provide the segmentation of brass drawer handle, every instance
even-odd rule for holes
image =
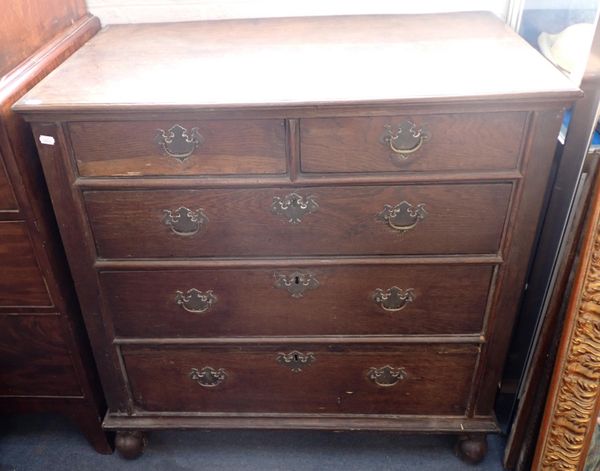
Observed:
[[[298,351],[293,351],[287,354],[282,352],[278,353],[277,360],[281,365],[288,367],[292,370],[291,371],[296,373],[302,371],[302,368],[308,366],[313,363],[316,359],[313,353],[309,352],[305,354]]]
[[[202,209],[192,210],[185,207],[181,207],[173,211],[169,210],[163,210],[163,223],[170,227],[171,231],[176,234],[182,236],[190,236],[198,233],[202,226],[208,222],[208,218],[204,213]]]
[[[209,310],[217,301],[217,297],[213,294],[212,290],[210,290],[203,292],[194,288],[189,290],[185,293],[181,291],[176,292],[175,300],[177,304],[190,313],[203,313]]]
[[[423,127],[417,128],[416,124],[407,120],[399,124],[395,127],[389,124],[384,125],[385,130],[379,141],[386,144],[393,153],[392,160],[395,163],[399,163],[396,159],[397,155],[403,160],[407,159],[409,155],[418,151],[426,140],[430,139],[430,133]]]
[[[197,128],[193,128],[189,130],[178,124],[176,124],[166,131],[158,128],[155,141],[162,152],[167,155],[176,159],[181,162],[185,161],[200,145],[203,141],[203,137],[199,133]]]
[[[301,222],[303,216],[315,212],[319,207],[314,196],[310,196],[304,197],[296,193],[291,193],[283,197],[274,197],[272,204],[272,212],[282,216],[290,223],[296,224]]]
[[[394,312],[401,311],[409,304],[414,301],[416,297],[412,288],[404,290],[395,286],[387,290],[379,289],[379,288],[374,291],[373,296],[374,301],[383,309],[387,311]]]
[[[404,368],[395,368],[389,365],[380,368],[372,367],[367,371],[367,378],[378,386],[383,387],[391,387],[395,385],[400,381],[406,378],[407,374]]]
[[[377,214],[377,220],[384,221],[393,229],[403,233],[414,228],[417,224],[427,216],[427,212],[423,203],[414,206],[406,201],[403,201],[395,206],[385,204],[381,212]]]
[[[216,370],[211,367],[207,366],[199,370],[193,367],[189,375],[192,380],[197,382],[200,386],[208,388],[212,388],[217,386],[224,382],[227,377],[226,371],[222,368]]]
[[[319,283],[312,273],[294,272],[290,274],[274,273],[275,281],[274,287],[287,290],[291,297],[296,298],[303,297],[304,292],[311,289],[316,289],[319,285]]]

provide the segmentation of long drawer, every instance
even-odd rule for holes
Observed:
[[[278,346],[210,347],[206,346],[182,347],[146,347],[122,346],[124,362],[132,394],[137,405],[147,411],[271,412],[288,413],[339,413],[464,415],[478,352],[476,345],[418,345],[368,348],[339,345],[320,346],[306,345],[292,347]]]
[[[117,336],[158,338],[162,337],[352,335],[464,334],[481,332],[493,270],[491,265],[370,265],[356,266],[250,268],[102,272],[99,278],[111,313]]]
[[[378,186],[287,188],[126,191],[87,191],[84,196],[99,258],[203,257],[208,256],[258,256],[394,254],[429,254],[494,253],[498,251],[508,209],[512,187],[511,183]]]

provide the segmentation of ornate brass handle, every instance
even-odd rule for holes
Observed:
[[[208,222],[208,218],[204,213],[202,209],[192,210],[185,207],[181,207],[173,211],[169,210],[163,210],[164,215],[163,220],[164,224],[170,227],[171,231],[176,234],[182,236],[191,236],[199,232],[202,226]]]
[[[185,293],[181,291],[176,291],[175,302],[185,310],[192,313],[203,313],[210,309],[217,301],[217,297],[213,294],[212,290],[210,290],[203,292],[194,288],[189,290]]]
[[[395,385],[400,381],[406,378],[407,374],[404,368],[395,368],[389,365],[380,368],[374,367],[370,368],[366,374],[368,379],[370,380],[378,386],[385,387],[391,387]]]
[[[155,141],[163,153],[172,157],[182,162],[186,160],[200,145],[203,141],[203,137],[199,133],[197,128],[193,128],[189,130],[178,124],[176,124],[166,131],[158,128]]]
[[[301,222],[303,216],[315,212],[319,207],[314,196],[310,196],[304,197],[296,193],[291,193],[283,197],[274,197],[272,204],[272,212],[282,216],[290,223],[296,224]]]
[[[416,297],[412,288],[404,290],[395,286],[387,290],[379,289],[379,288],[374,291],[373,298],[377,305],[386,311],[395,312],[403,310],[409,304],[414,301]]]
[[[377,219],[386,222],[393,229],[403,233],[414,228],[420,220],[422,220],[427,216],[427,212],[423,203],[414,206],[406,201],[403,201],[395,206],[388,205],[386,204],[381,212],[377,214]]]
[[[406,160],[410,154],[416,153],[430,136],[429,132],[424,127],[417,128],[416,124],[407,120],[394,127],[389,124],[384,125],[385,130],[379,141],[386,144],[393,153],[399,155],[402,160]],[[394,157],[392,160],[397,163]]]
[[[298,351],[293,351],[287,354],[282,352],[278,353],[277,360],[281,365],[289,367],[292,371],[296,373],[302,371],[302,367],[308,366],[316,360],[316,359],[313,353],[309,352],[305,354]]]
[[[319,281],[310,273],[294,272],[290,274],[274,273],[275,281],[275,287],[287,290],[290,295],[295,298],[299,298],[303,296],[304,292],[310,289],[316,289],[319,285]]]
[[[199,370],[193,367],[189,374],[190,378],[198,383],[201,387],[211,388],[215,387],[221,384],[227,377],[226,371],[222,368],[216,370],[211,367],[207,366]]]

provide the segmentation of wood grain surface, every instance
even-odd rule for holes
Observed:
[[[39,49],[60,33],[67,29],[86,13],[85,2],[81,0],[2,0],[0,19],[0,76],[4,75]]]
[[[235,348],[214,348],[197,346],[193,348],[157,348],[123,347],[124,361],[136,403],[146,411],[171,411],[256,412],[408,414],[464,415],[478,349],[475,345],[417,345],[372,349],[338,346],[327,348],[310,345],[296,346],[292,349],[285,345]],[[380,387],[365,377],[371,367],[380,368],[387,365],[405,370],[407,376],[392,387]],[[227,376],[223,383],[213,388],[204,388],[189,377],[193,367],[199,370],[207,366],[217,369],[223,368]],[[313,353],[314,361],[297,373],[276,361],[279,353],[288,353],[296,349],[304,354]],[[156,378],[160,378],[161,387],[156,387]]]
[[[14,194],[12,187],[9,181],[5,166],[1,158],[1,153],[0,155],[0,218],[2,215],[2,213],[9,212],[13,212],[17,211],[18,207]]]
[[[0,306],[48,306],[52,304],[44,278],[36,259],[26,225],[22,222],[7,222],[0,222]]]
[[[310,173],[327,172],[363,172],[367,173],[382,172],[413,172],[442,171],[446,172],[506,170],[517,169],[527,113],[471,113],[440,115],[405,115],[346,118],[317,118],[300,120],[300,150],[302,171]],[[416,129],[424,129],[430,136],[415,153],[402,156],[391,151],[388,144],[382,141],[386,125],[390,125],[395,132],[399,124],[406,121],[414,122]]]
[[[148,108],[175,106],[194,108],[244,106],[279,106],[305,104],[411,101],[440,101],[456,99],[538,97],[557,100],[579,96],[577,88],[526,42],[490,13],[462,13],[458,14],[323,17],[217,21],[189,23],[109,26],[39,86],[20,101],[17,108],[21,110],[122,110],[137,106]]]
[[[178,121],[96,122],[69,123],[69,131],[79,171],[82,176],[123,176],[241,174],[282,174],[286,172],[285,130],[283,120],[211,120],[199,121],[177,120]],[[195,127],[203,140],[198,148],[185,160],[181,161],[164,153],[155,141],[160,129],[166,132],[177,123],[190,131]]]
[[[382,266],[375,264],[371,266],[303,267],[298,269],[293,266],[256,269],[158,270],[146,272],[129,271],[101,273],[101,280],[117,335],[123,337],[197,337],[216,336],[227,337],[284,335],[291,336],[314,335],[375,335],[454,334],[477,333],[481,330],[493,271],[490,265],[472,265]],[[386,311],[373,300],[373,293],[378,289],[385,291],[393,286],[414,291],[414,300],[399,312]],[[205,292],[210,289],[218,299],[205,313],[190,313],[175,301],[177,290],[186,293],[193,288]],[[305,291],[301,297],[292,297],[289,291],[275,286],[278,275],[290,276],[297,272],[310,275],[319,285]]]
[[[313,196],[319,206],[317,210],[304,216],[300,223],[290,223],[285,216],[272,213],[273,199],[293,193],[292,189],[227,189],[175,191],[93,191],[84,193],[86,204],[99,258],[114,258],[272,256],[388,254],[495,254],[499,247],[512,189],[510,182],[475,185],[416,185],[304,188],[295,192],[305,198]],[[378,220],[377,215],[388,205],[395,206],[405,200],[413,205],[423,204],[428,214],[412,229],[403,233],[393,229],[384,221]],[[176,235],[163,221],[165,210],[176,211],[180,206],[196,211],[201,208],[208,220],[196,234],[187,236]]]
[[[21,395],[30,396],[82,396],[83,392],[68,346],[70,341],[65,334],[63,321],[57,315],[0,315],[0,397]]]

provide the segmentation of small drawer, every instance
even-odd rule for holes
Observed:
[[[523,112],[506,112],[502,113],[475,113],[431,115],[334,118],[313,118],[301,120],[301,170],[308,173],[437,172],[462,172],[508,170],[517,169],[527,114]]]
[[[213,269],[105,272],[100,274],[104,297],[108,302],[116,335],[123,337],[208,337],[344,335],[432,335],[477,333],[481,331],[493,269],[490,265],[374,265],[365,266],[332,266]]]
[[[123,347],[124,362],[133,397],[138,406],[147,411],[242,412],[406,414],[464,415],[478,352],[477,345],[418,345],[387,347],[354,347],[346,345],[300,345],[220,347],[197,346],[191,347]]]
[[[25,223],[21,222],[0,222],[0,306],[47,306],[52,305],[44,279],[37,262]]]
[[[0,396],[16,396],[20,395],[31,396],[80,396],[82,393],[70,355],[61,320],[57,315],[23,315],[0,315]]]
[[[512,183],[481,184],[331,187],[264,189],[237,189],[129,191],[88,191],[84,195],[99,257],[104,258],[151,258],[158,257],[255,256],[395,254],[467,254],[496,253],[499,247],[512,189]]]
[[[222,120],[190,121],[177,121],[72,122],[68,125],[71,142],[80,175],[105,177],[116,176],[140,177],[144,176],[203,175],[284,174],[287,170],[285,143],[285,130],[283,120]]]

